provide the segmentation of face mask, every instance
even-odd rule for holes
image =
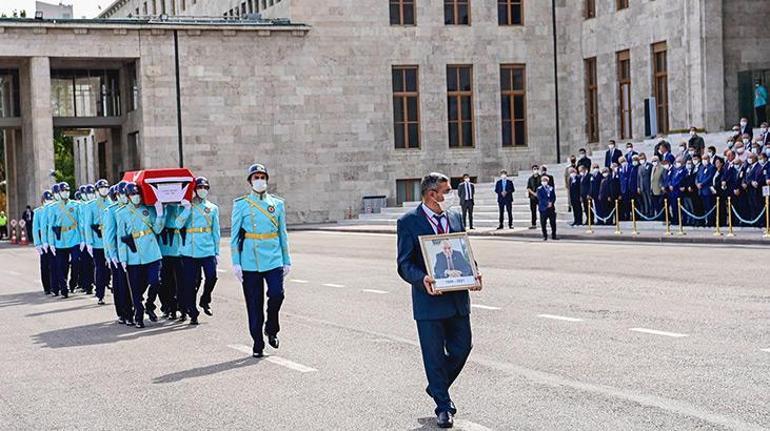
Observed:
[[[657,166],[658,164],[658,162],[657,161],[653,161],[652,164],[653,166]]]
[[[681,168],[682,164],[678,162],[676,164],[675,162],[675,167],[677,168]]]
[[[96,199],[96,195],[92,193],[87,195],[89,200],[94,200]]]
[[[610,145],[608,146],[609,150],[613,150],[615,149],[615,145]]]
[[[730,141],[729,143],[728,141],[728,149],[732,149],[734,145],[734,142]]]
[[[507,179],[507,175],[505,174],[501,174],[500,177],[502,179]]]
[[[60,194],[61,199],[66,200],[68,200],[70,196],[70,191],[61,191]]]
[[[703,159],[702,162],[704,165],[708,165],[710,164],[710,160],[706,159]]]
[[[444,213],[446,211],[454,205],[454,196],[448,193],[444,195],[444,200],[440,202],[436,200],[436,202]]]
[[[767,160],[765,159],[760,159],[759,162],[761,165],[765,165],[765,164]]]
[[[542,186],[544,187],[548,187],[549,183],[547,181],[543,181],[542,183],[541,181]]]
[[[587,156],[583,153],[581,153],[580,152],[579,157],[581,160],[585,158]]]
[[[130,198],[131,203],[135,205],[139,205],[141,202],[141,196],[139,195],[131,195]]]
[[[605,178],[607,178],[609,175],[609,173],[604,173],[601,175]]]
[[[267,180],[257,179],[252,182],[252,188],[255,192],[259,193],[263,193],[266,191],[267,187]]]
[[[744,144],[745,145],[749,143],[749,139],[744,138],[742,141]]]
[[[200,199],[206,199],[207,195],[208,197],[209,190],[205,189],[198,189],[197,188],[196,193]]]
[[[745,150],[744,148],[739,148],[736,151],[738,152],[736,153],[743,154]]]
[[[639,162],[638,161],[634,161],[631,163],[635,166],[638,166],[639,164]]]
[[[534,171],[533,169],[533,175],[539,175],[539,170],[535,169]]]
[[[691,131],[690,134],[690,136],[695,136],[696,132],[695,131]]]
[[[741,166],[740,164],[733,164],[734,169],[738,170],[742,167]]]
[[[103,197],[105,197],[108,195],[109,191],[109,189],[107,188],[99,188],[98,191],[99,195]]]
[[[710,158],[714,157],[714,153],[709,151],[707,154],[709,158]]]
[[[747,124],[747,122],[743,121],[740,122],[741,127],[745,127]]]
[[[686,149],[686,147],[685,146],[681,146],[680,147],[679,146],[680,152],[684,152]]]
[[[754,154],[758,154],[759,153],[759,149],[757,148],[752,148],[751,152]]]
[[[592,172],[593,174],[597,174],[599,173],[599,169],[593,169]]]
[[[688,151],[688,153],[690,156],[694,156],[695,155],[695,151]]]
[[[688,170],[692,170],[693,168],[693,164],[687,164],[686,167]]]
[[[471,182],[470,181],[470,178],[466,178],[463,180],[467,183]]]
[[[766,148],[768,149],[765,149],[764,153],[769,157],[770,157],[770,148]]]
[[[571,173],[570,175],[570,179],[571,178],[573,179],[577,177],[577,174],[575,173]]]
[[[627,149],[626,147],[626,152],[629,153],[634,149],[629,147]]]

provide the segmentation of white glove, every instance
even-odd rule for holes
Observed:
[[[190,209],[191,207],[191,203],[189,200],[183,199],[180,203],[182,207],[186,209]]]
[[[35,246],[35,248],[39,255],[43,255],[44,253],[44,252],[41,246]]]
[[[45,252],[48,252],[49,250],[49,246],[48,244],[44,244],[43,243],[42,248]]]
[[[86,249],[88,254],[92,257],[93,257],[93,247],[90,245],[86,245]]]
[[[239,265],[233,265],[233,273],[238,281],[242,283],[243,283],[243,276],[242,267]]]
[[[291,270],[291,265],[284,265],[283,268],[283,276],[284,278],[288,276]]]
[[[220,266],[221,263],[220,258],[218,255],[216,256],[215,257],[217,266]]]
[[[54,257],[55,255],[56,257],[56,247],[52,245],[50,245],[50,250]]]
[[[161,217],[164,213],[164,208],[162,202],[161,202],[158,200],[156,200],[156,202],[154,205],[154,207],[156,211],[157,216]]]
[[[86,248],[86,246],[85,242],[82,242],[79,244],[79,248],[81,252]]]
[[[127,271],[127,264],[125,262],[121,262],[121,266],[122,266],[124,271]]]
[[[116,269],[120,266],[118,259],[113,257],[113,258],[110,259],[111,262]]]

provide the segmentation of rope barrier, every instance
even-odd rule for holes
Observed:
[[[709,212],[702,216],[697,216],[691,213],[686,209],[682,205],[682,211],[688,216],[696,220],[705,220],[717,209],[716,204]]]
[[[753,225],[760,221],[764,215],[767,209],[768,208],[763,208],[763,209],[756,219],[752,221],[748,221],[743,219],[738,213],[734,206],[733,208],[732,206],[732,212],[741,223],[747,224],[749,225]]]
[[[593,209],[594,215],[596,218],[602,222],[606,222],[611,219],[615,213],[615,209],[612,210],[609,215],[605,218],[599,216],[595,205],[595,202],[592,202]]]
[[[665,209],[661,209],[658,214],[655,215],[651,217],[648,217],[643,214],[636,209],[635,208],[635,213],[642,219],[645,221],[657,221],[659,217],[661,217],[664,213]]]

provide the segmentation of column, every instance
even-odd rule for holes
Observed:
[[[26,185],[20,184],[18,188],[20,195],[20,199],[25,198],[24,204],[36,202],[40,193],[49,186],[52,181],[50,173],[54,168],[53,126],[51,102],[51,89],[50,62],[48,57],[33,57],[28,59],[26,66],[22,69],[21,78],[21,102],[23,150],[24,154],[17,158],[20,165],[19,170],[28,173],[25,177]]]

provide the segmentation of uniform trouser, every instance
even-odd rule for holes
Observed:
[[[44,251],[40,256],[40,277],[42,286],[45,293],[50,293],[52,284],[51,281],[51,273],[50,269],[51,265],[51,261],[54,259],[52,254],[48,251]]]
[[[117,266],[111,264],[113,287],[113,293],[116,312],[117,316],[126,320],[133,321],[133,313],[132,298],[128,283],[126,274],[123,268],[119,263]]]
[[[546,223],[550,221],[550,225],[552,237],[556,237],[556,217],[555,210],[553,207],[546,210],[540,212],[540,217],[542,233],[544,238],[547,238],[547,234]]]
[[[92,257],[86,250],[80,251],[80,257],[78,267],[79,272],[78,279],[78,285],[82,291],[90,292],[93,290],[94,278],[94,262]]]
[[[68,275],[70,275],[69,286],[69,291],[73,290],[77,283],[78,264],[80,251],[78,246],[67,248],[56,248],[56,269],[57,283],[54,292],[64,294],[68,293],[68,285],[67,281]]]
[[[474,204],[471,200],[471,202],[465,202],[461,203],[463,223],[464,227],[467,226],[473,229],[473,212]]]
[[[764,200],[762,196],[762,192],[761,188],[755,188],[750,185],[747,190],[749,205],[749,214],[750,220],[757,218],[762,211],[764,204]],[[765,223],[764,218],[760,218],[753,226],[758,227],[764,227]]]
[[[504,203],[498,203],[499,209],[499,226],[503,227],[504,217],[504,211],[507,211],[508,217],[508,221],[509,227],[513,227],[512,208],[512,202],[508,202]]]
[[[157,292],[160,281],[161,259],[147,264],[131,265],[127,265],[128,278],[131,295],[134,308],[134,318],[137,323],[142,322],[145,310],[144,303],[144,294],[148,289]]]
[[[200,314],[196,303],[196,299],[201,271],[202,271],[205,277],[204,288],[200,300],[200,305],[205,308],[210,304],[212,293],[217,281],[216,260],[216,256],[211,256],[200,258],[195,258],[186,256],[182,256],[182,265],[184,276],[184,282],[182,283],[180,297],[180,305],[181,309],[192,317],[196,317]]]
[[[714,208],[715,204],[715,197],[712,195],[706,195],[704,196],[700,196],[701,201],[702,211],[704,211],[704,214],[710,211]],[[716,215],[716,210],[714,210],[708,218],[702,222],[706,226],[714,226],[714,223]]]
[[[93,260],[96,295],[99,299],[103,299],[105,295],[105,291],[109,280],[109,275],[105,260],[104,249],[97,248],[93,248]]]
[[[243,281],[242,285],[248,314],[250,333],[254,343],[254,351],[262,351],[265,345],[262,331],[264,319],[264,285],[267,284],[267,320],[264,324],[264,332],[270,335],[277,335],[280,330],[279,317],[279,312],[284,299],[283,276],[283,268],[279,267],[265,272],[243,271]]]
[[[159,296],[161,303],[161,310],[165,313],[175,313],[179,308],[179,296],[182,293],[180,287],[183,281],[182,262],[180,256],[164,256],[162,261],[161,278],[161,287],[159,291]]]
[[[423,362],[428,382],[428,388],[436,404],[435,413],[448,412],[456,415],[456,409],[449,394],[449,389],[460,373],[464,366],[472,348],[472,334],[469,316],[455,316],[450,318],[438,320],[420,320],[416,321]]]
[[[573,214],[573,224],[578,225],[583,225],[582,208],[582,203],[579,198],[571,200],[571,206]]]
[[[539,200],[530,198],[529,201],[530,210],[531,214],[531,226],[533,227],[537,225],[538,202],[538,201]]]

